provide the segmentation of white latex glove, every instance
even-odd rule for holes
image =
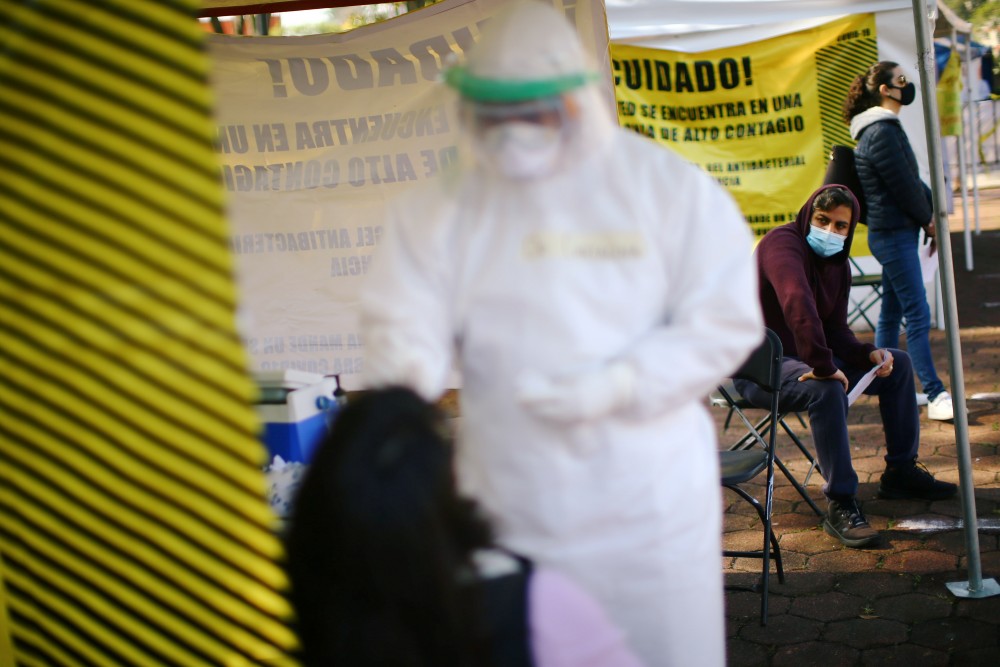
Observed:
[[[516,396],[519,403],[537,417],[557,423],[570,424],[596,420],[613,413],[631,404],[635,396],[636,373],[632,365],[621,361],[617,361],[595,370],[571,376],[549,377],[534,371],[526,371],[517,379]]]

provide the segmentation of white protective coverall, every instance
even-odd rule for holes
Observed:
[[[406,384],[433,401],[446,390],[454,360],[461,373],[458,467],[462,487],[482,503],[495,520],[503,544],[574,577],[598,598],[648,665],[705,666],[725,664],[725,644],[721,559],[721,497],[714,426],[706,411],[706,396],[763,338],[747,223],[727,193],[709,175],[652,141],[618,128],[592,82],[568,92],[578,116],[567,124],[559,165],[544,177],[509,179],[487,164],[467,164],[396,201],[361,294],[366,386]],[[532,2],[489,22],[465,69],[506,79],[584,72],[588,62],[573,28],[552,7]],[[538,377],[559,404],[553,411],[533,403]]]

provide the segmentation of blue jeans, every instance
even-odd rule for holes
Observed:
[[[899,334],[901,323],[905,322],[906,343],[913,367],[925,393],[931,401],[946,388],[934,369],[929,340],[930,312],[923,280],[918,252],[919,230],[915,229],[884,231],[869,230],[868,241],[872,253],[882,266],[882,294],[880,314],[875,335],[875,346],[882,348],[895,348],[899,346]]]
[[[810,380],[799,382],[797,378],[813,369],[795,357],[784,357],[782,367],[782,377],[779,392],[779,409],[783,412],[807,412],[814,446],[825,483],[822,491],[831,499],[842,500],[855,497],[858,487],[858,476],[853,468],[847,424],[848,406],[847,395],[840,382],[832,380]],[[894,465],[911,461],[917,457],[919,445],[919,409],[916,402],[912,364],[906,352],[891,348],[894,371],[886,378],[876,377],[864,391],[866,395],[877,395],[886,444],[885,463]],[[752,383],[737,379],[734,384],[742,396],[759,408],[769,406],[770,394]],[[835,357],[835,364],[848,378],[850,388],[869,370],[850,367]]]

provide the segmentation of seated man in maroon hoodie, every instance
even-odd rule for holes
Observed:
[[[958,488],[953,484],[936,480],[917,460],[919,441],[919,417],[910,358],[904,350],[881,349],[857,339],[847,323],[848,297],[852,279],[848,258],[860,208],[854,196],[843,186],[827,185],[814,192],[793,221],[767,233],[755,250],[759,276],[759,294],[766,326],[779,334],[784,352],[779,407],[784,411],[806,411],[825,484],[823,490],[830,502],[823,528],[848,547],[864,547],[878,542],[878,533],[869,525],[857,501],[858,478],[852,465],[847,425],[848,391],[872,367],[885,361],[864,393],[878,396],[887,450],[878,492],[880,497],[934,500],[952,497]],[[769,397],[755,385],[738,381],[735,386],[753,404],[767,406]]]

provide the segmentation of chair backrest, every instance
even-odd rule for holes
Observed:
[[[776,333],[769,329],[765,329],[765,338],[744,362],[740,368],[731,376],[735,379],[742,379],[756,383],[763,389],[771,393],[776,393],[780,385],[781,368],[783,353],[783,349],[780,339]]]
[[[724,549],[723,555],[729,557],[752,557],[762,559],[760,594],[761,598],[761,624],[765,626],[767,617],[770,561],[773,556],[780,582],[784,580],[780,546],[772,528],[772,509],[774,481],[776,431],[780,420],[778,405],[783,349],[780,339],[774,331],[765,328],[765,337],[731,378],[752,382],[770,394],[769,416],[754,426],[723,386],[718,389],[748,430],[748,434],[735,445],[720,453],[721,483],[755,508],[763,527],[763,544],[760,550]],[[763,503],[741,485],[757,477],[762,471],[766,473],[765,495]]]

